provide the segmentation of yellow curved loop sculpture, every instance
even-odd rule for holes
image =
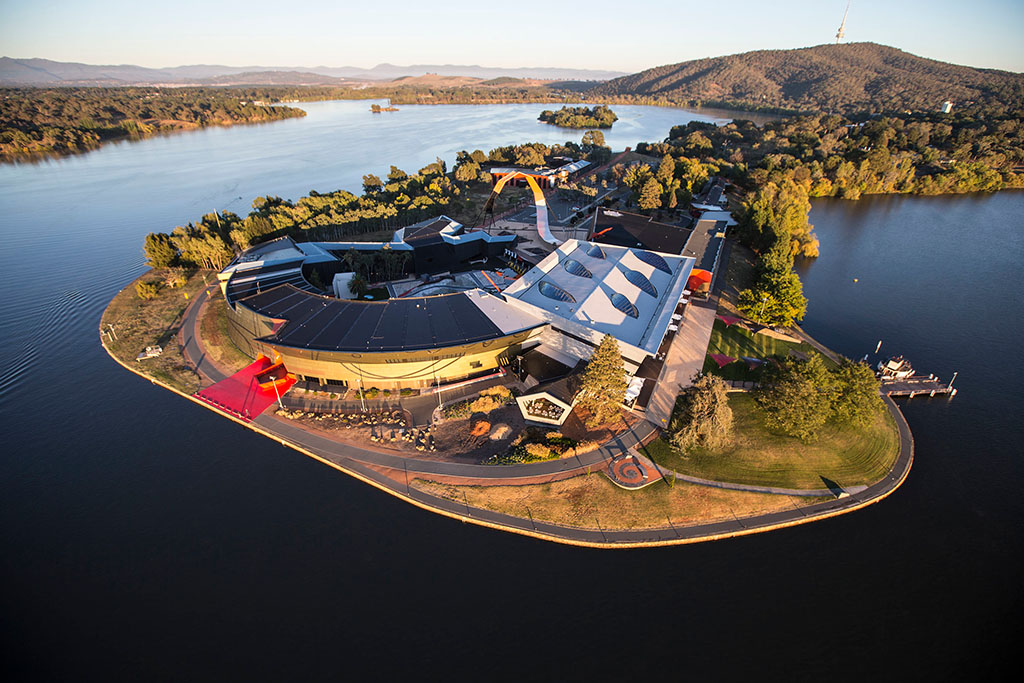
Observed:
[[[536,206],[536,219],[538,234],[543,241],[557,247],[563,242],[555,238],[550,231],[548,224],[548,215],[545,196],[539,185],[533,177],[524,173],[517,172],[504,175],[494,187],[493,191],[495,195],[499,194],[508,181],[520,177],[525,178],[533,193]]]

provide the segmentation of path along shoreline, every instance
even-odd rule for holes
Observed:
[[[105,350],[122,367],[209,410],[423,509],[466,522],[564,544],[598,548],[632,548],[695,543],[769,531],[846,514],[883,500],[904,482],[913,464],[913,436],[899,408],[888,396],[882,398],[898,425],[900,453],[890,473],[877,483],[859,490],[851,489],[850,495],[800,508],[689,526],[674,526],[669,518],[667,527],[626,530],[609,530],[572,527],[505,514],[438,497],[408,485],[415,477],[453,482],[478,483],[485,479],[489,485],[510,485],[551,481],[605,469],[614,457],[633,449],[655,433],[656,427],[645,421],[609,441],[598,450],[572,458],[508,466],[494,466],[428,461],[371,451],[338,442],[300,428],[272,415],[262,415],[247,423],[154,378],[149,377],[114,356],[100,338]],[[225,376],[208,358],[197,339],[199,313],[208,299],[204,292],[187,307],[179,334],[185,358],[207,379],[217,382]],[[700,480],[691,483],[729,488],[740,486]]]

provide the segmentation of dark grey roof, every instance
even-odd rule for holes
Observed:
[[[652,221],[649,217],[630,213],[615,211],[610,216],[605,209],[600,209],[595,222],[593,241],[616,246],[649,250],[680,255],[691,232],[690,228],[685,228]]]
[[[228,301],[233,302],[283,284],[290,284],[297,288],[310,292],[320,291],[308,282],[302,275],[301,271],[302,259],[292,261],[263,267],[249,274],[244,271],[236,271],[227,284],[226,293]]]
[[[451,221],[445,218],[440,218],[425,225],[416,227],[412,226],[406,229],[404,240],[407,243],[415,243],[416,246],[444,242],[439,232],[449,226]]]
[[[286,284],[243,299],[239,303],[265,316],[288,321],[272,335],[261,339],[266,342],[298,348],[329,351],[369,352],[418,350],[478,342],[506,336],[464,292],[428,297],[391,299],[381,302],[346,300],[314,295]]]

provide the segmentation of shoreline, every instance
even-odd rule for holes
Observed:
[[[858,510],[883,500],[902,485],[909,474],[913,461],[913,437],[902,413],[889,396],[882,399],[896,422],[899,436],[899,453],[887,477],[856,493],[802,508],[688,526],[671,526],[626,530],[610,530],[573,527],[500,513],[434,496],[409,485],[409,474],[453,478],[437,463],[399,456],[359,458],[356,452],[371,453],[358,448],[334,443],[334,449],[318,447],[313,437],[303,443],[292,438],[285,431],[307,432],[291,425],[292,430],[281,430],[276,417],[264,415],[251,422],[245,422],[128,365],[116,357],[101,338],[101,344],[114,361],[131,372],[264,436],[418,507],[448,517],[477,525],[564,544],[597,548],[632,548],[687,544],[766,532],[830,518]],[[563,459],[577,461],[578,466],[565,468],[565,461],[547,461],[538,468],[526,467],[520,479],[543,477],[550,481],[578,475],[597,466],[598,472],[606,466],[606,444],[584,463],[579,457]],[[204,293],[191,302],[183,315],[183,325],[178,334],[179,341],[188,327],[194,344],[198,315],[208,298]],[[403,464],[406,480],[404,485],[381,470],[399,471],[392,464]],[[497,481],[508,481],[496,467],[468,466],[484,468]],[[186,343],[182,344],[184,357],[191,362]],[[409,471],[409,461],[420,466]],[[522,470],[524,465],[509,466]]]

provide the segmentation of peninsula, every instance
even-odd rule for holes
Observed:
[[[841,514],[878,501],[900,486],[912,463],[912,440],[901,415],[866,368],[836,356],[791,327],[800,314],[779,290],[760,316],[745,314],[751,288],[772,287],[779,277],[732,235],[737,225],[728,183],[699,161],[688,165],[597,146],[591,143],[550,147],[537,144],[461,153],[450,173],[442,159],[411,175],[392,166],[386,182],[368,173],[362,198],[343,192],[313,195],[296,203],[259,197],[247,218],[220,212],[170,234],[150,234],[145,244],[152,271],[118,294],[104,313],[100,335],[107,350],[123,366],[245,426],[424,508],[475,523],[566,543],[608,548],[692,542],[752,533]],[[688,197],[684,206],[653,205],[650,182],[662,177],[678,184],[672,195]],[[355,209],[349,224],[310,229],[312,214]]]

